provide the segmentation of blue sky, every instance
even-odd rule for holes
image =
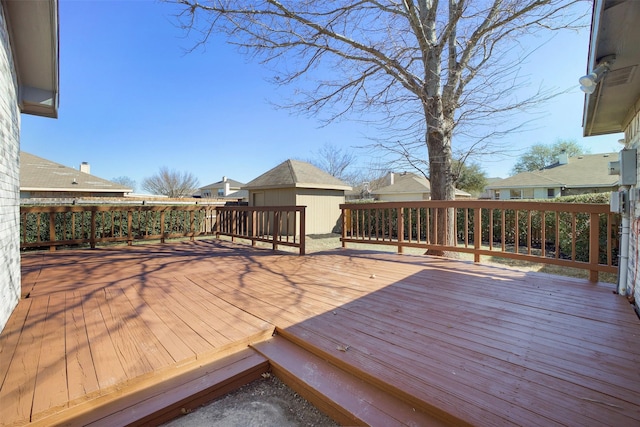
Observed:
[[[344,121],[323,127],[318,119],[292,115],[289,111],[275,109],[270,102],[278,103],[289,96],[286,89],[279,89],[264,80],[271,75],[268,70],[238,53],[221,39],[215,39],[203,50],[185,53],[193,44],[175,24],[174,6],[149,0],[125,1],[82,1],[60,0],[60,101],[59,118],[55,120],[23,115],[21,145],[22,150],[74,168],[84,161],[91,163],[91,174],[107,179],[128,175],[140,185],[143,179],[156,173],[161,166],[193,173],[203,185],[219,181],[224,175],[245,183],[288,158],[308,159],[326,143],[348,149],[365,145],[374,130],[354,121]],[[544,105],[544,113],[529,132],[516,134],[507,144],[514,149],[502,157],[480,163],[488,175],[506,177],[521,152],[536,143],[550,144],[559,139],[573,139],[594,153],[621,150],[617,142],[621,135],[582,138],[581,120],[584,96],[578,89],[577,78],[586,72],[588,33],[586,29],[580,33],[567,33],[556,37],[530,57],[526,72],[530,74],[532,89],[541,84],[558,89],[574,89]],[[354,149],[364,165],[369,164],[369,154],[363,150]]]

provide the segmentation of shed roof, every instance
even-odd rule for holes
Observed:
[[[289,188],[310,188],[317,189],[350,190],[351,186],[336,178],[324,171],[309,163],[297,160],[293,160],[289,159],[251,181],[241,188],[249,190],[264,189]]]
[[[132,189],[127,187],[80,171],[48,160],[23,151],[20,151],[20,191],[58,191],[81,192],[120,192],[127,193],[132,192]]]
[[[615,175],[609,175],[609,162],[618,161],[619,153],[613,152],[588,155],[582,155],[568,158],[568,164],[556,164],[540,170],[531,172],[524,172],[495,182],[486,187],[490,189],[513,188],[556,187],[578,188],[599,187],[612,187],[618,184],[619,177]]]

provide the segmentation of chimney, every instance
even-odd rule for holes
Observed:
[[[388,175],[388,185],[393,185],[394,183],[394,174],[393,172],[389,172]]]
[[[224,196],[228,196],[230,192],[230,183],[226,180],[226,176],[225,178],[224,183]]]
[[[225,176],[222,177],[222,182],[226,182],[227,181],[227,177]]]
[[[568,164],[568,155],[566,152],[566,150],[562,150],[558,156],[558,164],[563,165]]]
[[[82,162],[80,166],[80,171],[87,174],[90,174],[90,166],[88,162]]]

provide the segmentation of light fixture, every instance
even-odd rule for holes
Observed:
[[[588,94],[592,94],[595,90],[598,84],[604,76],[610,69],[612,65],[615,61],[616,57],[615,55],[608,55],[598,60],[596,68],[595,68],[588,74],[579,78],[580,90]]]

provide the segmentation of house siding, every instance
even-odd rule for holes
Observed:
[[[631,187],[630,194],[631,211],[629,243],[629,252],[627,276],[627,289],[633,289],[633,296],[635,297],[636,305],[639,305],[640,297],[640,266],[640,195],[637,193],[640,186],[638,179],[640,176],[640,163],[637,172],[636,185]],[[631,142],[632,148],[640,149],[640,111],[633,118],[625,129],[625,141]]]
[[[19,248],[19,140],[20,128],[20,113],[18,105],[18,91],[17,76],[13,60],[4,8],[0,2],[0,332],[4,327],[8,319],[19,300],[21,291],[20,253]]]

